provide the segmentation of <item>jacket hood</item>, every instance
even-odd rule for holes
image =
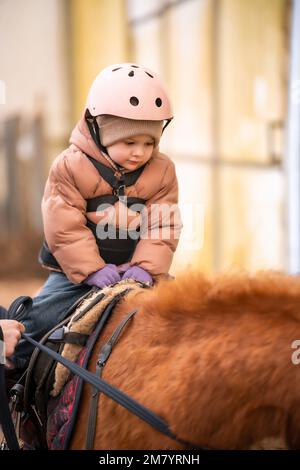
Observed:
[[[90,156],[99,161],[107,166],[110,166],[108,162],[102,154],[96,145],[91,135],[86,122],[84,113],[81,118],[73,130],[69,142],[75,145],[84,153]]]

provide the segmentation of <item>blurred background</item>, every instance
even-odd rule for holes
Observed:
[[[243,268],[252,271],[268,268],[298,272],[300,261],[300,31],[300,0],[26,0],[0,0],[0,303],[7,305],[15,295],[32,294],[47,274],[38,264],[37,256],[43,235],[40,204],[48,171],[52,161],[68,144],[70,133],[82,113],[87,93],[92,81],[102,68],[110,64],[131,61],[153,69],[161,75],[173,103],[175,118],[162,137],[161,148],[176,162],[184,229],[172,268],[172,274],[192,266],[209,273],[236,268]]]

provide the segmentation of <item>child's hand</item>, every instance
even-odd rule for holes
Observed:
[[[100,288],[104,288],[106,286],[119,282],[121,279],[120,275],[118,272],[117,267],[113,264],[107,264],[105,267],[88,276],[84,282],[89,285],[92,286],[96,286]]]
[[[144,283],[148,283],[152,285],[153,284],[153,280],[151,276],[148,272],[141,268],[137,266],[132,266],[123,274],[122,279],[122,280],[127,279],[133,279],[139,282]]]

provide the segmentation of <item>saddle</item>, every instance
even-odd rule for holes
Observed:
[[[71,416],[67,416],[67,423],[63,423],[65,428],[59,440],[59,446],[50,444],[55,438],[54,434],[58,431],[50,427],[50,436],[45,434],[49,424],[49,418],[64,393],[64,386],[70,382],[70,375],[68,370],[46,354],[35,349],[31,358],[25,379],[24,398],[23,403],[24,417],[22,425],[22,438],[26,443],[28,448],[49,448],[49,444],[53,448],[66,448],[71,436],[74,422],[79,404],[83,381],[77,377],[73,378],[75,384],[71,384],[73,396],[73,402],[69,409]],[[132,280],[125,280],[112,287],[107,287],[101,290],[94,288],[74,305],[66,314],[66,318],[57,326],[48,332],[40,342],[65,357],[73,361],[77,361],[81,366],[86,368],[95,343],[115,306],[128,292],[145,286]]]

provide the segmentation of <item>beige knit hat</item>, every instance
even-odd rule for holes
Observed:
[[[109,115],[100,115],[96,117],[100,132],[101,143],[105,147],[109,146],[121,140],[138,135],[150,135],[155,141],[155,146],[158,145],[162,132],[164,121],[141,120],[129,119],[121,117]]]

